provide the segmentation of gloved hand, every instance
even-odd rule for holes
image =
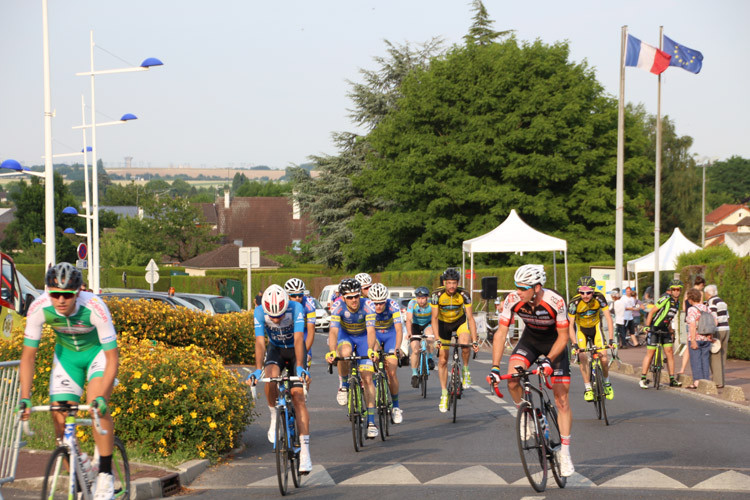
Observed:
[[[402,353],[401,352],[399,348],[395,349],[395,355],[399,361],[402,357]]]
[[[378,352],[372,349],[368,349],[368,356],[374,363],[377,359],[378,357]]]
[[[262,369],[257,369],[247,377],[246,382],[249,381],[253,383],[259,379],[261,377],[262,373]]]
[[[107,408],[107,403],[104,397],[103,396],[99,396],[95,398],[95,400],[97,404],[97,409],[100,415],[101,416],[102,416],[106,415],[108,407]]]
[[[538,362],[539,367],[543,370],[545,376],[548,377],[552,375],[553,371],[550,360],[549,360],[546,356],[539,359]]]
[[[573,343],[571,347],[571,357],[576,357],[578,354],[579,350],[579,346],[577,343]]]
[[[612,339],[609,344],[610,349],[617,349],[618,347],[618,345],[616,341],[612,341]]]
[[[492,382],[492,383],[496,385],[500,383],[501,379],[501,372],[499,366],[496,365],[491,368],[490,375]]]
[[[325,356],[326,361],[329,363],[333,363],[334,360],[336,356],[336,351],[329,351]]]
[[[309,373],[306,369],[301,366],[297,366],[296,369],[296,373],[297,377],[303,378],[304,377],[306,379],[310,377]]]
[[[651,328],[649,326],[645,326],[647,327],[644,327],[642,331],[647,334],[651,331]]]
[[[16,412],[22,411],[26,409],[31,408],[32,405],[30,399],[24,398],[22,398],[16,406],[15,409]]]
[[[442,344],[442,341],[439,339],[435,341],[435,345],[437,349],[440,349]]]
[[[474,352],[478,352],[479,348],[479,346],[478,341],[473,341],[472,343],[472,347]]]

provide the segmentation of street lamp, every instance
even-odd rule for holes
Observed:
[[[62,209],[62,214],[67,215],[74,215],[86,219],[86,233],[78,233],[72,228],[66,228],[62,233],[80,236],[86,236],[88,251],[87,255],[89,274],[91,277],[91,267],[93,264],[93,258],[91,248],[92,241],[90,222],[93,216],[88,213],[88,206],[86,214],[79,214],[78,210],[75,207],[69,206]],[[89,280],[91,280],[90,276]]]
[[[91,287],[97,293],[100,288],[99,235],[98,200],[98,174],[96,140],[96,131],[95,76],[99,75],[140,71],[147,71],[152,67],[164,65],[158,58],[148,58],[143,61],[140,66],[126,68],[95,71],[94,66],[94,49],[93,30],[90,30],[90,70],[86,72],[76,73],[76,76],[89,76],[91,88],[91,121],[93,157],[92,166],[92,207],[93,227],[91,231],[92,235],[92,245],[90,249],[93,261],[90,269]]]
[[[25,174],[44,178],[45,174],[41,172],[37,172],[33,171],[26,167],[22,167],[19,162],[13,159],[7,159],[0,164],[0,169],[12,170],[15,172],[0,173],[0,176],[11,176],[21,174]]]

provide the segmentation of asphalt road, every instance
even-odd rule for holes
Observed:
[[[616,398],[609,403],[610,427],[596,419],[592,404],[583,402],[581,372],[574,366],[571,389],[574,418],[571,452],[576,469],[565,490],[558,490],[550,476],[546,492],[537,494],[529,485],[520,463],[514,432],[514,407],[507,394],[505,401],[489,394],[483,381],[489,369],[490,353],[483,350],[470,366],[475,384],[459,402],[457,423],[437,410],[440,388],[436,376],[429,378],[427,400],[410,387],[410,369],[399,369],[401,407],[404,411],[404,423],[392,427],[391,438],[366,441],[364,449],[357,453],[352,446],[351,429],[344,409],[335,403],[338,377],[328,374],[322,360],[312,366],[313,383],[307,400],[311,415],[311,448],[314,470],[291,495],[300,498],[333,498],[363,494],[383,498],[403,498],[412,495],[429,495],[436,498],[598,498],[604,493],[612,498],[747,498],[750,488],[750,421],[748,411],[689,394],[684,390],[641,390],[633,377],[612,375]],[[246,448],[224,464],[210,468],[190,485],[187,495],[205,498],[268,498],[279,496],[273,450],[266,438],[269,410],[261,399],[258,422],[250,426],[244,438]],[[324,352],[325,336],[318,334],[316,353]]]

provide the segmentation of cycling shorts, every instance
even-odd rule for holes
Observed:
[[[438,320],[438,334],[443,344],[440,349],[450,350],[450,346],[444,345],[451,342],[452,333],[457,332],[460,327],[467,321],[465,316],[456,321],[448,323]]]
[[[647,349],[655,349],[657,345],[661,344],[665,346],[672,346],[674,342],[675,336],[673,332],[665,331],[658,331],[650,330],[647,336]]]
[[[369,346],[368,345],[367,335],[351,335],[339,328],[337,346],[339,347],[345,344],[351,346],[354,354],[355,353],[360,356],[367,355]],[[360,371],[374,371],[373,362],[369,359],[365,360],[360,360],[358,364]]]
[[[411,334],[413,336],[419,336],[434,337],[432,331],[431,324],[420,325],[416,323],[412,323]],[[417,339],[412,339],[415,340]]]
[[[381,344],[383,349],[386,354],[386,357],[395,357],[396,339],[396,329],[390,329],[388,330],[376,330],[376,338],[378,343]]]
[[[592,327],[583,327],[577,326],[576,337],[577,335],[577,343],[581,349],[586,348],[587,346],[603,348],[604,347],[603,336],[599,324]]]
[[[509,359],[509,366],[517,366],[520,362],[525,368],[529,368],[537,359],[541,355],[547,356],[554,342],[544,345],[534,345],[530,342],[524,342],[526,332],[523,333],[520,340],[515,347]],[[562,352],[551,364],[553,369],[553,373],[550,382],[553,384],[570,384],[570,366],[568,357],[566,352]]]
[[[52,367],[50,375],[49,390],[51,402],[64,401],[80,402],[85,382],[97,377],[103,377],[106,366],[106,359],[104,351],[100,346],[83,351],[73,351],[58,344],[55,347]]]
[[[281,374],[285,367],[290,376],[296,376],[296,356],[294,348],[289,348],[279,347],[269,342],[266,353],[265,366],[272,365],[278,366]],[[291,383],[292,387],[302,387],[302,383],[299,381]]]

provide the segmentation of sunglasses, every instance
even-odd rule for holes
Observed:
[[[381,306],[386,304],[386,302],[384,301],[380,301],[378,302],[374,302],[372,303],[376,306]]]
[[[526,291],[532,288],[534,286],[528,286],[516,285],[518,290],[521,291]]]
[[[580,294],[584,296],[593,295],[594,292],[592,291],[579,291]]]
[[[344,299],[347,300],[354,300],[359,298],[361,296],[357,295],[347,295],[349,296],[344,296]]]
[[[293,298],[298,298],[303,296],[305,294],[290,294],[290,297]]]
[[[683,290],[680,288],[670,288],[670,291],[676,291],[680,292]]]
[[[56,291],[54,292],[48,292],[48,294],[51,298],[59,300],[60,299],[64,297],[65,298],[74,298],[77,292],[75,291]]]

